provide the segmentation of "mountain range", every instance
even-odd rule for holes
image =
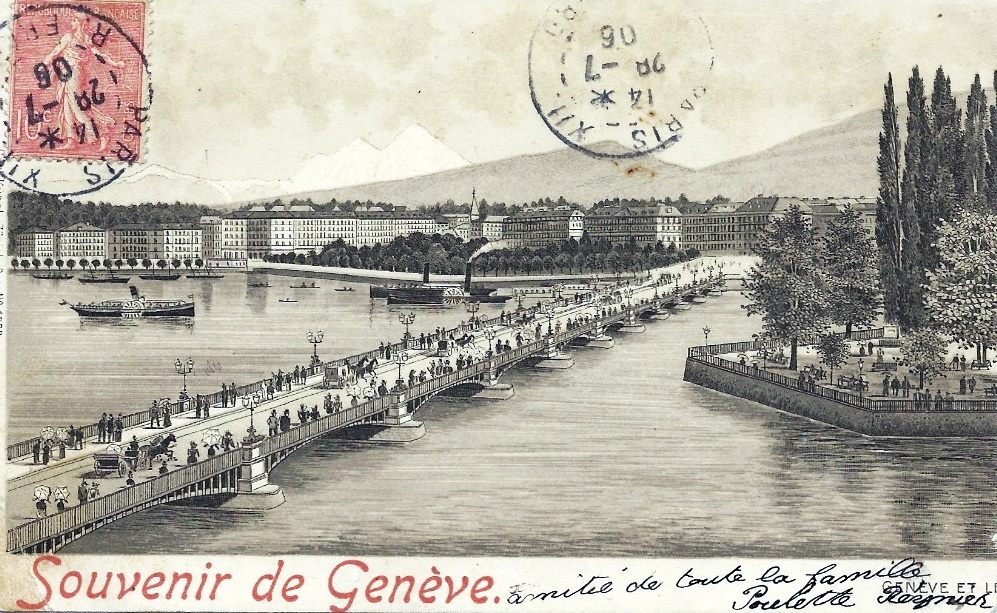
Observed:
[[[624,160],[598,158],[568,148],[475,164],[470,164],[418,125],[409,126],[381,151],[359,138],[332,155],[320,155],[310,159],[292,179],[283,181],[219,181],[179,174],[157,166],[146,167],[115,187],[152,194],[171,193],[169,199],[232,208],[249,201],[301,198],[321,202],[331,199],[390,202],[411,207],[450,200],[468,202],[472,189],[491,202],[521,203],[558,195],[583,205],[611,197],[646,198],[685,195],[692,200],[704,200],[719,194],[740,201],[759,194],[791,196],[874,196],[878,188],[876,161],[881,120],[879,109],[861,112],[829,126],[807,132],[759,152],[695,170],[665,162],[653,156]],[[900,117],[906,117],[906,108],[899,106]]]

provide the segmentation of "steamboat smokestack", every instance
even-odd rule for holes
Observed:
[[[425,261],[423,269],[423,283],[427,285],[430,281],[430,263]]]
[[[471,261],[467,261],[466,266],[464,284],[464,290],[466,294],[470,295],[471,289],[472,269],[473,265]]]

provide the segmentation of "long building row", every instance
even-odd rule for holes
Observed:
[[[819,230],[848,205],[859,212],[869,233],[875,232],[875,199],[806,199],[758,196],[743,203],[692,204],[684,213],[671,205],[601,206],[586,211],[568,206],[524,211],[513,215],[480,217],[473,207],[471,214],[450,214],[439,217],[407,209],[385,210],[375,207],[359,211],[320,212],[302,205],[266,209],[262,206],[218,216],[203,216],[197,224],[123,224],[104,229],[82,223],[55,230],[32,227],[15,235],[16,254],[19,258],[44,259],[94,258],[120,260],[195,259],[241,261],[279,254],[316,252],[339,239],[351,245],[370,246],[414,233],[455,235],[466,241],[482,237],[514,246],[537,248],[588,235],[592,240],[605,239],[613,243],[634,241],[640,246],[661,244],[695,248],[702,252],[749,253],[763,230],[792,206],[797,205]]]

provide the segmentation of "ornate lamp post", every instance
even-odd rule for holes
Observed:
[[[476,301],[469,301],[466,306],[466,310],[470,315],[470,322],[474,328],[474,323],[476,319],[476,314],[480,308],[480,304]]]
[[[517,302],[517,312],[522,311],[522,304],[525,296],[525,292],[521,289],[514,289],[514,295]]]
[[[767,371],[767,354],[768,348],[767,343],[767,339],[764,335],[754,334],[753,333],[752,337],[756,342],[763,357],[763,369]]]
[[[705,338],[705,344],[709,346],[708,339],[709,335],[711,331],[710,327],[706,325],[703,329],[703,331]]]
[[[183,362],[178,358],[175,363],[176,372],[183,377],[183,388],[178,399],[182,402],[188,400],[186,381],[186,376],[193,372],[194,363],[193,358],[188,358],[187,362]]]
[[[399,320],[405,327],[405,332],[402,340],[405,347],[409,347],[409,341],[410,337],[409,326],[414,322],[416,317],[414,312],[407,313],[399,313]]]
[[[402,378],[402,365],[408,361],[409,357],[407,351],[403,350],[396,353],[394,359],[398,367],[398,373],[396,383],[396,388],[402,388],[404,385],[404,381]]]
[[[310,331],[306,333],[306,337],[309,343],[313,344],[313,353],[311,361],[313,367],[321,363],[317,355],[317,347],[323,340],[323,332],[320,330],[315,333]]]
[[[860,404],[862,403],[863,393],[864,391],[863,374],[865,362],[861,357],[858,361],[859,371],[859,379],[858,383],[859,389]]]
[[[496,333],[494,329],[490,327],[484,329],[483,333],[485,337],[489,342],[488,346],[488,350],[489,354],[493,354],[492,343],[493,339],[496,337]]]
[[[552,336],[553,330],[552,323],[556,312],[555,308],[552,304],[548,302],[543,305],[542,309],[542,313],[547,316],[548,320],[548,329],[547,334]]]
[[[254,396],[241,396],[241,402],[244,408],[248,408],[250,411],[250,425],[247,431],[248,435],[245,440],[246,441],[252,443],[256,442],[260,437],[257,436],[254,424],[254,412],[258,402],[257,398]]]

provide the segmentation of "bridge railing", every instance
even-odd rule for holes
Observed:
[[[17,551],[47,539],[85,526],[99,520],[167,495],[185,486],[193,484],[239,466],[241,462],[241,450],[236,449],[184,467],[127,488],[107,494],[61,512],[11,528],[7,533],[7,551]]]
[[[263,455],[268,455],[293,446],[349,424],[380,414],[398,402],[398,394],[390,394],[385,396],[374,398],[354,406],[346,407],[332,414],[321,417],[317,420],[306,422],[285,432],[265,438],[259,445]]]

